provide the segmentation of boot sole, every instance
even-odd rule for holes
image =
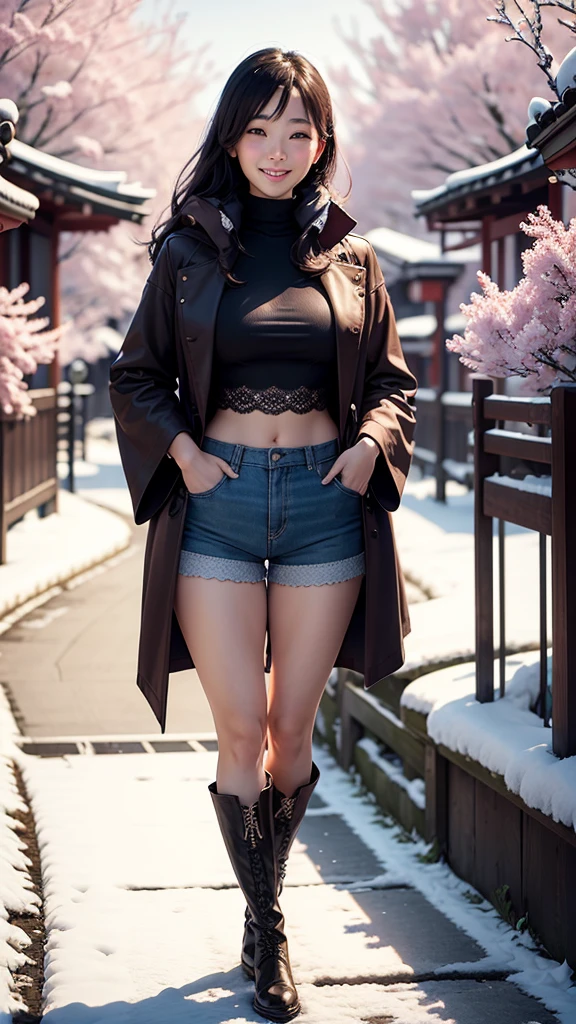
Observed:
[[[300,1003],[290,1011],[279,1014],[275,1014],[271,1011],[266,1010],[260,1007],[256,1000],[253,1001],[254,1010],[266,1019],[281,1024],[293,1020],[301,1011],[301,1007]]]

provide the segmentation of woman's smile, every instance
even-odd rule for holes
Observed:
[[[268,178],[283,180],[292,171],[288,170],[278,170],[259,168]]]

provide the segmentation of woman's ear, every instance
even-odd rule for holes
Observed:
[[[227,151],[230,157],[234,158],[237,156],[237,152],[235,147],[233,147],[227,150]]]
[[[318,145],[315,157],[313,163],[317,162],[321,156],[326,146],[326,139],[320,139]]]

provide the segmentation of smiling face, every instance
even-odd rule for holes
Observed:
[[[292,197],[294,188],[307,174],[312,164],[318,160],[327,144],[320,136],[306,112],[298,90],[293,88],[287,105],[280,117],[274,120],[269,119],[278,105],[282,86],[277,91],[260,113],[249,121],[244,133],[236,145],[229,150],[230,156],[237,157],[242,171],[248,180],[250,194],[267,198],[284,199]]]

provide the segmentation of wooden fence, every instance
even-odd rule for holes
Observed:
[[[19,420],[3,412],[0,416],[0,477],[2,484],[2,499],[0,503],[0,565],[6,562],[6,538],[8,527],[32,509],[38,508],[42,516],[56,510],[58,484],[56,468],[56,391],[50,387],[29,392],[37,415],[28,419]]]
[[[576,969],[576,834],[574,829],[531,806],[507,788],[503,777],[470,757],[437,743],[427,733],[426,714],[401,705],[402,691],[410,680],[389,676],[366,692],[361,675],[340,669],[331,678],[321,702],[318,730],[346,770],[353,764],[382,807],[394,816],[408,832],[415,830],[431,843],[430,860],[443,856],[456,873],[483,893],[514,927],[520,920],[554,957]],[[557,386],[549,398],[519,398],[494,394],[492,381],[478,377],[473,382],[475,519],[476,697],[481,702],[494,700],[494,518],[498,523],[498,585],[500,589],[500,697],[504,694],[504,659],[507,651],[505,623],[504,523],[513,523],[540,533],[540,693],[537,711],[548,724],[546,577],[552,572],[552,660],[551,717],[553,754],[559,758],[576,755],[576,394],[576,385]],[[551,565],[547,565],[546,538],[551,537]]]
[[[552,537],[552,731],[554,752],[559,758],[576,754],[576,636],[573,625],[576,617],[576,384],[554,387],[550,398],[516,398],[494,395],[492,380],[474,379],[475,467],[476,698],[481,702],[494,700],[493,668],[494,658],[493,624],[494,620],[493,521],[514,523],[540,533],[540,715],[546,717],[547,651],[546,618],[546,535]],[[502,532],[500,538],[500,696],[504,693],[505,622],[505,581]],[[500,475],[501,458],[542,466],[543,478],[531,476],[523,479]],[[545,436],[532,436],[503,428],[506,422],[538,425]]]
[[[442,392],[432,388],[419,388],[416,396],[417,420],[413,461],[426,472],[436,476],[436,500],[445,501],[445,480],[452,479],[457,480],[471,487],[473,480],[473,465],[469,440],[472,428],[472,392]]]

